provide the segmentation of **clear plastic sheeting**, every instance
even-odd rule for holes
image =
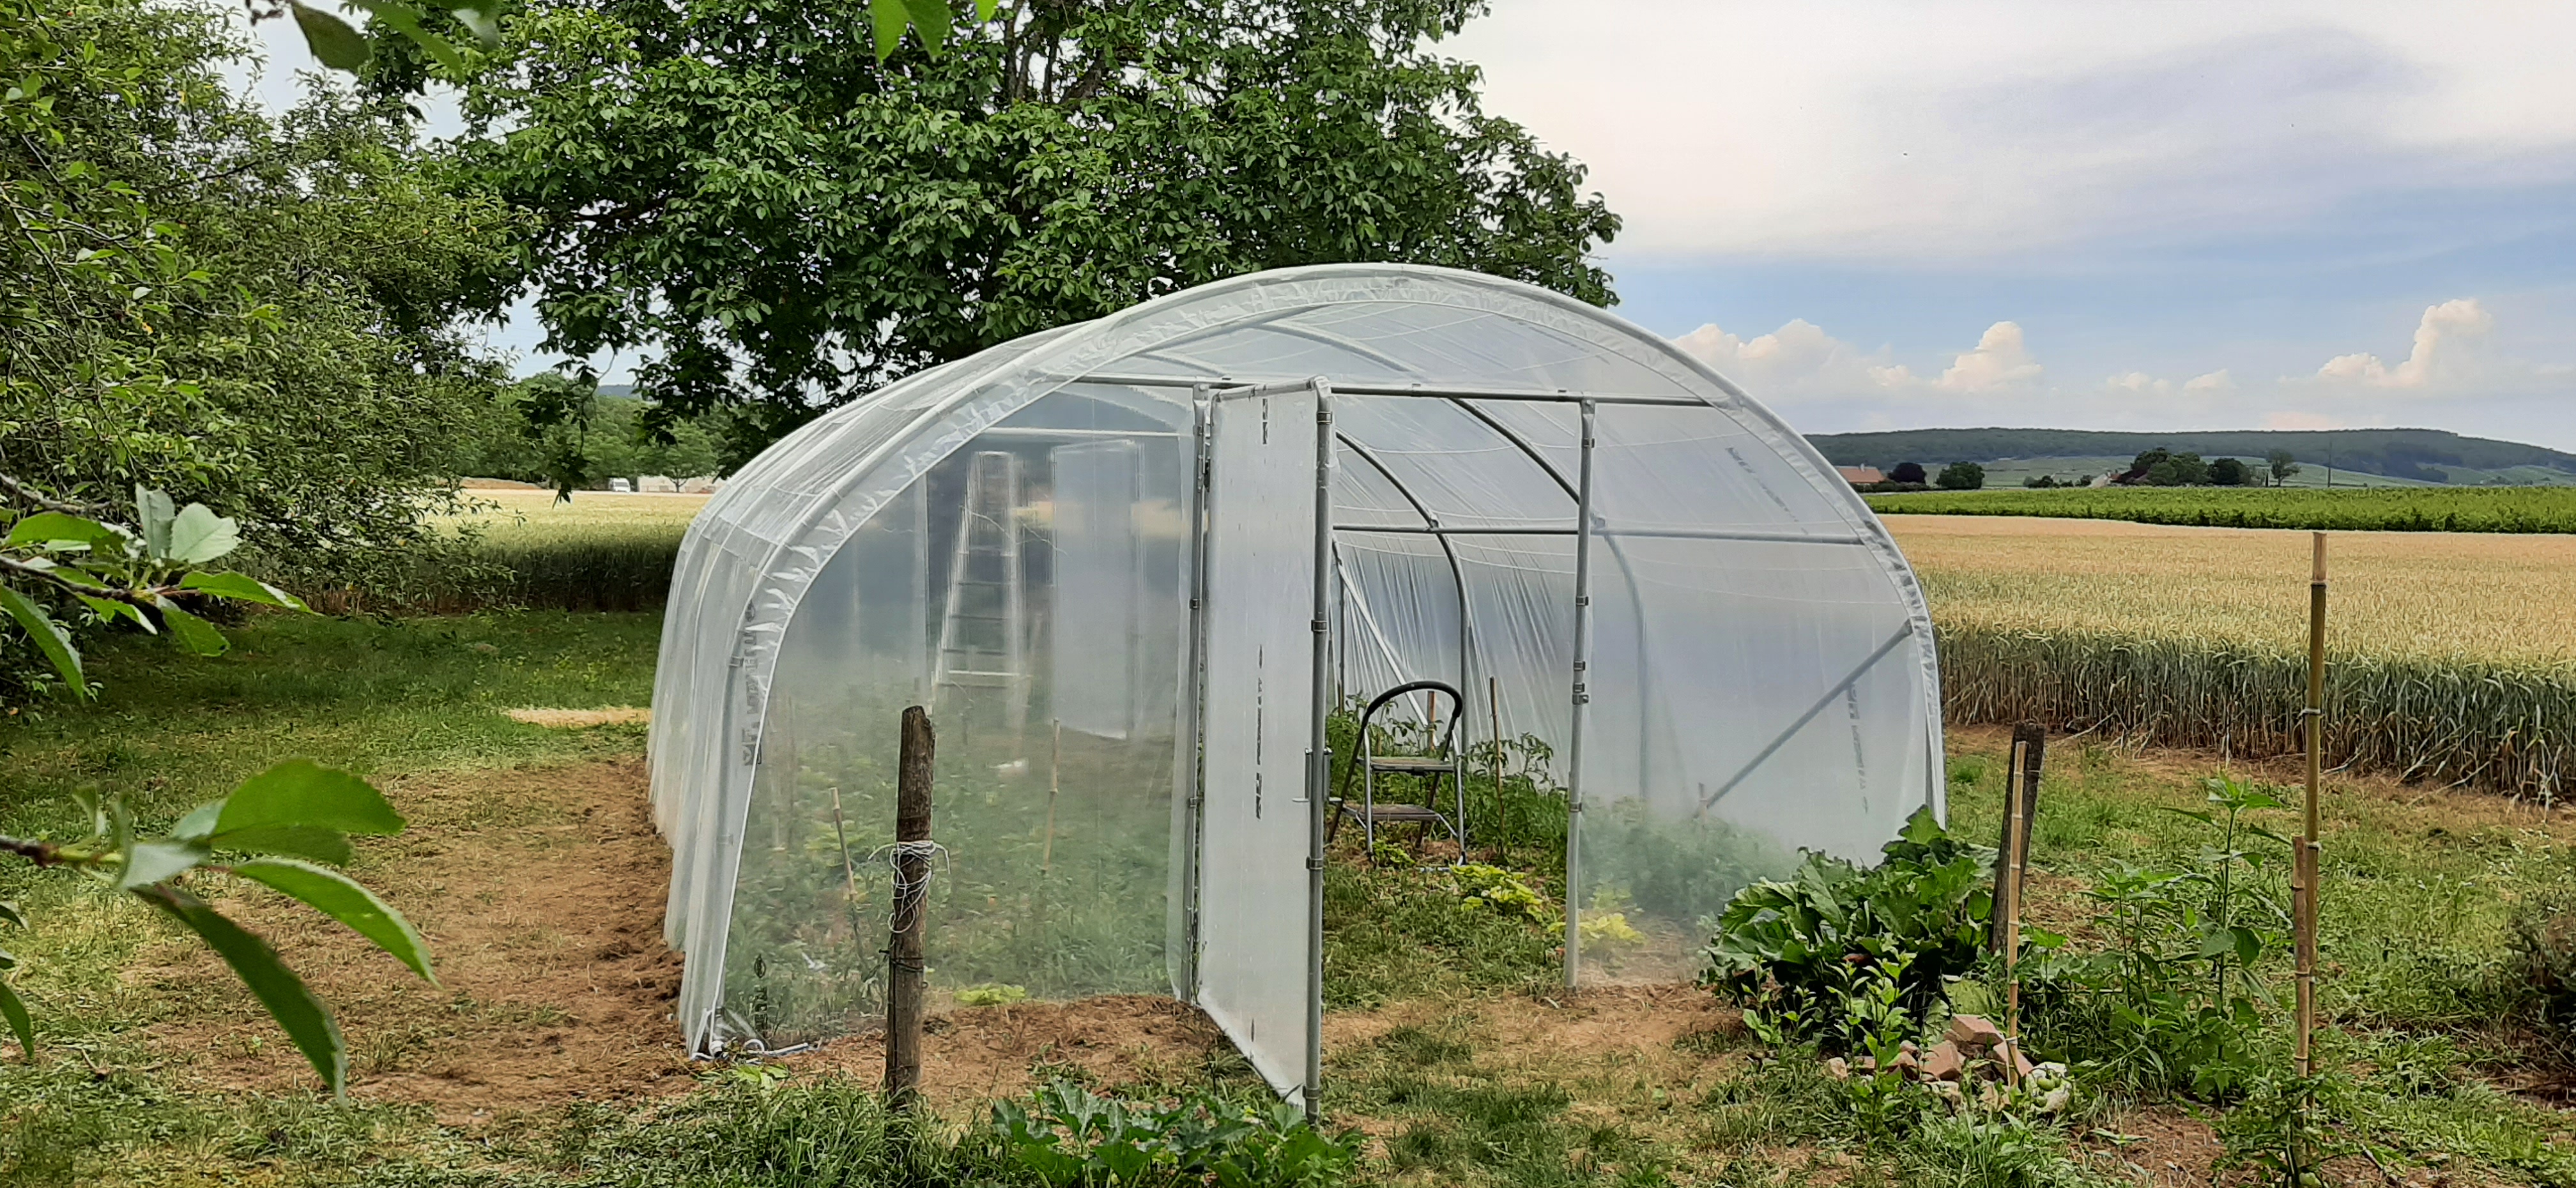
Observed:
[[[1311,1077],[1305,773],[1316,695],[1346,705],[1408,680],[1438,678],[1469,692],[1468,743],[1533,735],[1552,749],[1547,775],[1580,795],[1573,894],[1580,981],[1687,978],[1708,916],[1746,881],[1785,870],[1801,847],[1864,857],[1923,805],[1942,809],[1936,659],[1919,587],[1882,527],[1818,454],[1742,392],[1653,335],[1563,296],[1484,276],[1408,266],[1343,265],[1242,276],[1013,342],[900,380],[793,433],[736,475],[690,529],[673,578],[651,740],[655,816],[676,853],[666,932],[687,958],[678,1012],[694,1050],[794,1045],[873,1025],[880,1007],[897,713],[908,703],[932,706],[940,754],[934,833],[948,854],[933,883],[928,959],[934,991],[998,982],[1044,997],[1161,990],[1201,1003],[1283,1093]],[[1317,393],[1333,414],[1323,604],[1314,575]],[[1328,672],[1318,691],[1309,667],[1320,621]],[[1578,595],[1589,597],[1588,654],[1578,655]],[[1575,753],[1577,663],[1589,696]]]

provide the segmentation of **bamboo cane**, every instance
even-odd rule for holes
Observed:
[[[1061,734],[1061,720],[1051,720],[1051,736],[1049,784],[1042,855],[1042,878],[1051,874],[1052,839],[1055,828],[1056,805],[1060,784]]]
[[[1492,751],[1489,756],[1489,773],[1494,790],[1496,818],[1501,828],[1499,833],[1498,852],[1504,865],[1509,864],[1508,843],[1509,833],[1504,804],[1501,737],[1499,715],[1499,678],[1489,676],[1489,719],[1491,726]]]
[[[2325,666],[2325,633],[2327,600],[2326,533],[2317,532],[2312,535],[2312,578],[2310,596],[2308,689],[2304,716],[2306,771],[2302,834],[2293,869],[2296,982],[2295,1069],[2304,1078],[2312,1072],[2312,1038],[2315,1010],[2315,984],[2320,866],[2321,741]]]

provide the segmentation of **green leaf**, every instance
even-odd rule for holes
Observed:
[[[57,512],[47,511],[28,516],[15,524],[4,541],[0,541],[0,548],[94,547],[97,541],[118,539],[115,532],[97,521]]]
[[[26,927],[26,921],[21,911],[13,901],[0,901],[0,921],[19,927]]]
[[[217,514],[203,504],[192,502],[179,512],[172,524],[167,554],[169,560],[191,565],[204,564],[230,553],[239,547],[241,538],[237,522]]]
[[[72,642],[68,631],[50,617],[42,607],[15,589],[0,584],[0,609],[16,620],[63,679],[76,701],[86,701],[90,695],[83,671],[81,657]]]
[[[991,21],[998,11],[999,0],[975,0],[976,23],[983,23]]]
[[[927,48],[934,54],[944,47],[953,22],[953,15],[945,0],[904,0],[914,28]]]
[[[224,654],[230,644],[219,630],[205,620],[186,611],[166,598],[158,601],[164,625],[172,637],[193,654],[208,657]]]
[[[167,555],[172,524],[177,514],[173,502],[165,493],[138,485],[136,492],[138,514],[148,557],[160,558]]]
[[[371,52],[365,38],[340,17],[297,1],[292,4],[293,14],[314,56],[332,69],[355,71],[370,59]]]
[[[399,832],[406,823],[377,789],[353,774],[321,767],[307,759],[285,761],[244,782],[226,798],[213,833],[218,837],[243,829],[277,825],[312,826],[359,834],[388,835]]]
[[[215,836],[209,841],[213,849],[304,858],[334,866],[345,866],[353,856],[352,847],[346,836],[337,830],[311,825],[270,825],[252,827]]]
[[[109,599],[99,598],[84,594],[75,596],[98,615],[102,622],[111,622],[121,619],[129,619],[148,633],[158,634],[158,627],[135,606],[130,603]]]
[[[182,818],[172,829],[171,836],[179,840],[192,841],[202,841],[211,836],[224,805],[224,801],[220,800],[201,805]]]
[[[204,844],[175,840],[133,842],[126,850],[126,862],[116,882],[117,889],[131,891],[164,881],[193,868],[205,860],[209,852]]]
[[[191,572],[180,579],[179,588],[204,592],[228,599],[251,602],[309,612],[309,607],[295,595],[245,575],[233,572]]]
[[[347,0],[353,5],[369,13],[373,20],[384,24],[402,33],[443,65],[460,74],[466,70],[465,60],[445,38],[430,32],[421,25],[417,14],[405,4],[392,0]],[[460,9],[456,15],[471,27],[473,23],[469,11]]]
[[[323,1077],[336,1098],[344,1093],[347,1073],[347,1055],[342,1036],[330,1011],[290,969],[286,969],[271,946],[187,893],[164,884],[136,891],[137,895],[180,921],[207,942],[253,993]]]
[[[34,1057],[34,1038],[30,1013],[12,986],[4,979],[0,979],[0,1017],[4,1017],[21,1046],[23,1058],[32,1064]]]
[[[869,0],[877,60],[881,63],[888,59],[900,46],[904,34],[911,20],[904,0]]]
[[[261,883],[297,899],[352,928],[409,967],[423,979],[437,985],[423,941],[401,914],[362,886],[335,870],[288,858],[261,858],[233,865],[231,873]]]

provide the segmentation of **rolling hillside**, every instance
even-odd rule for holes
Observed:
[[[1990,484],[2016,483],[2023,477],[2050,472],[2062,479],[2100,472],[2155,446],[2214,459],[2226,455],[2256,461],[2279,449],[2289,450],[2303,466],[2299,485],[2319,483],[2329,463],[2338,476],[2395,485],[2576,485],[2576,454],[2524,444],[2426,429],[2372,429],[2317,431],[2197,431],[2150,433],[2017,428],[1915,430],[1815,435],[1809,438],[1834,464],[1888,467],[1910,460],[1932,468],[1954,461],[1974,461],[1988,466]]]

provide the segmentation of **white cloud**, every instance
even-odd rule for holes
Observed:
[[[2494,330],[2494,318],[2473,298],[2462,298],[2427,307],[2419,321],[2408,358],[2393,367],[2371,352],[2335,356],[2317,370],[2317,382],[2347,388],[2427,390],[2477,378],[2483,369],[2483,341]]]
[[[1849,396],[1861,393],[1991,395],[2022,391],[2039,381],[2044,369],[2032,355],[2019,324],[2003,320],[1990,325],[1974,348],[1958,353],[1936,379],[1919,377],[1909,365],[1894,362],[1889,348],[1866,352],[1803,319],[1794,319],[1774,332],[1747,339],[1709,323],[1674,340],[1676,344],[1765,399],[1816,394]]]
[[[1554,149],[1573,153],[1627,221],[1619,254],[1732,253],[1923,260],[2006,254],[2095,239],[2156,239],[2302,227],[2314,213],[2360,198],[2424,189],[2556,182],[2576,178],[2576,72],[2565,71],[2559,48],[2576,39],[2576,6],[2476,0],[2450,5],[2355,5],[2339,0],[2286,0],[2265,4],[2071,4],[2026,0],[1927,5],[1871,0],[1835,5],[1781,5],[1742,0],[1632,0],[1610,21],[1581,0],[1503,0],[1445,48],[1485,67],[1487,110],[1526,123]]]
[[[2192,377],[2178,384],[2169,379],[2156,377],[2142,371],[2130,371],[2107,377],[2103,384],[2105,391],[2115,396],[2169,398],[2179,396],[2190,398],[2214,397],[2235,391],[2236,385],[2226,368]]]

